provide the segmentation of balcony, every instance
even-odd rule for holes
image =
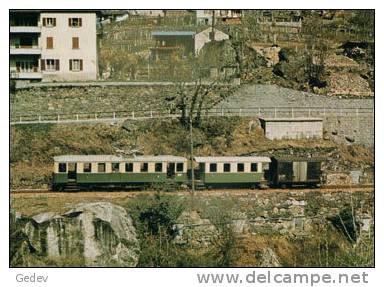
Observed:
[[[10,47],[10,55],[40,55],[41,53],[41,48],[40,48],[36,45],[29,46],[23,45],[16,45]]]
[[[38,66],[37,68],[37,63],[24,63],[23,68],[19,67],[11,67],[10,70],[10,75],[11,79],[19,79],[24,80],[22,79],[31,80],[41,80],[42,76],[42,74]]]
[[[42,74],[40,71],[32,72],[27,72],[19,71],[21,72],[11,71],[10,76],[11,79],[20,79],[33,80],[37,80],[42,79]]]
[[[11,26],[10,29],[10,33],[41,33],[41,26]]]

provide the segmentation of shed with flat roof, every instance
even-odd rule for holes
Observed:
[[[305,139],[322,138],[323,134],[323,118],[259,118],[260,122],[265,134],[266,138],[273,140],[288,139]]]

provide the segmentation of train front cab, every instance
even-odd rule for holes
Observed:
[[[54,165],[52,188],[53,191],[62,191],[67,188],[71,186],[76,186],[77,178],[77,163],[73,162],[56,162],[55,160]]]
[[[276,187],[283,187],[281,188],[296,186],[300,186],[317,187],[322,184],[322,164],[325,160],[321,158],[311,158],[289,157],[271,157],[270,176],[270,185]]]

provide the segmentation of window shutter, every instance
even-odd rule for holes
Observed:
[[[72,22],[70,17],[68,20],[68,26],[71,27],[72,25],[71,26]]]
[[[45,71],[45,59],[41,59],[40,61],[40,65],[41,67],[40,66],[41,71]]]
[[[80,71],[84,70],[83,69],[83,59],[80,59]]]
[[[79,18],[79,27],[82,27],[82,18]]]
[[[43,18],[43,25],[45,28],[46,24],[46,18]]]
[[[56,71],[59,71],[60,69],[60,62],[58,58],[56,61],[55,59],[55,67]]]
[[[47,37],[47,49],[53,49],[53,37]]]
[[[79,38],[77,37],[72,37],[72,49],[79,49]]]
[[[53,26],[56,27],[56,18],[53,18]]]
[[[72,71],[72,60],[69,60],[69,70]]]

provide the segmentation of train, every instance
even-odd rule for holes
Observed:
[[[193,184],[196,189],[215,188],[234,188],[238,187],[259,188],[277,187],[286,188],[299,186],[318,187],[323,184],[323,158],[312,158],[288,156],[284,157],[252,156],[196,156],[189,160],[185,157],[169,155],[118,156],[114,155],[62,155],[54,157],[52,187],[52,191],[75,191],[84,190],[145,188],[158,184],[171,183],[178,186],[184,185],[190,188]]]

